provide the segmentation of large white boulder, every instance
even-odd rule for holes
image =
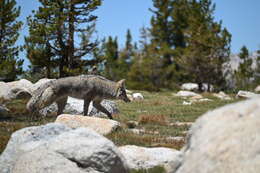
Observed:
[[[77,114],[75,115],[83,114],[84,100],[80,99],[72,98],[73,97],[68,97],[67,104],[66,104],[64,112],[71,114]],[[89,111],[90,113],[90,110]]]
[[[83,115],[83,110],[84,100],[80,99],[72,98],[73,97],[68,97],[67,103],[63,112],[68,114]],[[119,112],[116,102],[108,100],[103,100],[101,103],[101,105],[107,109],[112,115],[114,114],[118,114]],[[41,110],[40,113],[45,116],[50,116],[56,114],[58,110],[57,104],[55,103],[54,103],[49,106]],[[94,107],[93,106],[92,101],[89,106],[88,113],[89,116],[102,117],[107,116],[107,115],[98,110]]]
[[[115,145],[110,141],[89,128],[79,128],[74,130],[61,124],[53,123],[42,126],[25,128],[14,133],[11,138],[4,152],[0,157],[0,167],[1,173],[52,173],[56,172],[69,173],[91,173],[89,172],[98,173],[124,173],[129,171],[124,158]]]
[[[30,91],[32,93],[38,90],[40,87],[49,82],[52,81],[56,80],[57,79],[52,79],[44,78],[42,79],[41,79],[35,83],[31,86]]]
[[[12,88],[23,88],[27,90],[29,90],[32,86],[33,85],[32,82],[29,81],[25,79],[19,79],[21,80],[10,82],[8,82],[7,85]]]
[[[58,116],[55,122],[64,124],[72,128],[87,127],[92,129],[98,133],[102,135],[106,135],[111,133],[120,128],[120,123],[114,120],[107,119],[95,117],[86,116],[76,115],[63,114]]]
[[[188,134],[187,142],[182,150],[184,154],[183,160],[176,173],[253,173],[260,172],[260,158],[259,154],[260,148],[260,98],[255,98],[257,99],[248,100],[234,104],[228,105],[205,114],[196,121],[191,128]],[[176,172],[173,169],[172,172]]]
[[[17,81],[10,82],[4,83],[6,82],[0,82],[0,103],[2,103],[10,101],[14,99],[25,98],[30,98],[30,94],[31,95],[29,90],[32,86],[33,84],[29,81],[25,79],[21,79]]]
[[[166,166],[170,163],[172,167],[177,166],[180,164],[182,157],[182,153],[179,151],[173,149],[167,148],[162,147],[152,148],[141,147],[133,145],[125,145],[127,146],[123,146],[119,147],[119,149],[126,159],[128,166],[132,169],[136,169],[136,170],[153,168],[157,166]]]
[[[68,97],[68,100],[65,109],[64,113],[65,112],[71,114],[75,114],[80,115],[78,114],[83,114],[84,101],[82,99],[78,99],[70,97]],[[115,102],[113,101],[107,100],[103,100],[101,103],[101,105],[105,108],[112,114],[118,114],[119,112],[119,110]],[[89,106],[88,113],[88,115],[93,116],[98,116],[96,117],[105,116],[107,115],[98,110],[94,107],[92,101]]]

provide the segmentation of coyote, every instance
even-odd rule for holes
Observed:
[[[33,93],[31,98],[27,104],[27,109],[33,113],[38,112],[43,108],[48,106],[54,102],[56,102],[58,106],[58,115],[62,113],[67,101],[68,96],[84,100],[84,115],[87,115],[90,102],[93,101],[93,106],[98,110],[104,113],[111,119],[114,119],[109,111],[108,111],[100,104],[103,99],[120,99],[126,102],[130,102],[130,101],[126,94],[125,85],[125,79],[121,80],[118,82],[114,82],[107,79],[101,76],[95,75],[79,75],[81,76],[67,77],[58,79],[47,83],[42,86],[34,93]]]

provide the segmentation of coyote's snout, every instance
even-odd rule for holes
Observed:
[[[108,111],[100,104],[103,99],[120,99],[126,102],[131,102],[127,96],[125,86],[125,79],[121,80],[118,82],[114,82],[107,79],[101,76],[93,75],[81,75],[81,76],[61,78],[46,84],[42,87],[35,93],[34,93],[32,97],[27,104],[27,109],[31,112],[37,112],[43,108],[50,105],[54,102],[56,102],[58,106],[58,114],[62,113],[67,101],[68,96],[80,99],[84,99],[84,115],[87,115],[88,111],[89,103],[93,100],[93,106],[100,111],[108,115],[109,119],[113,119],[111,113]]]

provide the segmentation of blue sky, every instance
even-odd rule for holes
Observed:
[[[140,28],[144,26],[149,26],[151,13],[148,9],[152,7],[152,0],[104,0],[102,6],[95,12],[98,17],[97,26],[97,31],[100,38],[110,36],[117,36],[120,45],[123,46],[125,39],[126,31],[129,27],[133,36],[134,41],[139,41]],[[215,17],[216,21],[223,20],[223,26],[227,28],[232,35],[232,40],[231,47],[232,53],[238,53],[243,44],[247,46],[251,52],[260,49],[260,0],[212,0],[216,4]],[[27,32],[28,28],[25,21],[26,17],[31,14],[31,11],[37,9],[38,5],[37,0],[17,0],[18,5],[22,7],[20,19],[25,23],[21,32],[21,35],[17,44],[23,44],[23,39]],[[27,60],[24,65],[25,67],[29,64]],[[20,54],[21,58],[25,56],[24,54]]]

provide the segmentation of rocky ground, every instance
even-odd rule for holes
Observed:
[[[81,173],[90,172],[109,172],[113,173],[122,172],[140,173],[144,172],[199,173],[225,173],[232,172],[251,173],[260,171],[259,162],[259,153],[260,101],[257,94],[241,90],[237,95],[228,95],[223,92],[215,93],[205,93],[199,94],[192,91],[183,90],[175,93],[169,92],[150,93],[141,91],[128,93],[133,101],[129,103],[124,103],[120,101],[106,101],[102,104],[113,114],[115,120],[110,120],[95,110],[91,111],[92,115],[96,115],[100,117],[87,117],[74,114],[82,114],[82,101],[71,98],[66,108],[66,114],[55,117],[55,106],[47,111],[37,119],[32,119],[25,109],[26,99],[11,99],[0,107],[0,152],[3,151],[0,157],[0,170],[4,173],[14,172],[24,173],[33,170],[37,172],[77,172]]]

